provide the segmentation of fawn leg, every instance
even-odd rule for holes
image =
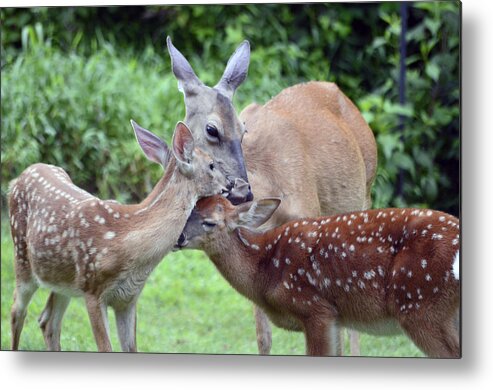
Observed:
[[[268,317],[258,306],[254,305],[254,313],[256,325],[257,345],[258,343],[259,354],[266,355],[270,354],[272,343],[272,332]]]
[[[86,306],[88,311],[93,332],[99,352],[111,352],[112,350],[111,343],[109,337],[109,331],[107,314],[106,305],[105,305],[99,301],[98,297],[88,294],[85,297]]]
[[[125,307],[121,308],[115,309],[115,314],[118,333],[120,343],[122,352],[137,352],[136,339],[136,303],[132,303]]]
[[[14,299],[11,311],[11,327],[12,331],[11,348],[13,350],[18,350],[19,342],[25,319],[27,312],[27,307],[34,293],[38,287],[32,278],[25,281],[18,279],[14,292]]]
[[[38,321],[42,331],[47,349],[51,351],[61,351],[60,343],[61,325],[63,317],[70,301],[70,297],[53,292],[51,292],[46,305]]]
[[[330,355],[332,356],[337,355],[337,346],[339,329],[334,318],[318,316],[316,317],[311,317],[304,320],[304,331],[306,343],[306,354],[313,356],[326,356]]]
[[[459,357],[459,345],[458,334],[454,324],[455,317],[449,319],[437,321],[431,321],[427,318],[412,318],[401,321],[401,325],[414,343],[429,357],[446,358],[455,358]]]

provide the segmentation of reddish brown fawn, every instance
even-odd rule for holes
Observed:
[[[200,200],[193,211],[176,246],[204,250],[221,273],[236,290],[262,308],[274,324],[285,329],[304,332],[306,341],[306,353],[310,355],[335,355],[337,327],[342,326],[382,335],[395,334],[402,330],[429,357],[460,357],[459,335],[455,325],[456,314],[459,308],[459,222],[457,218],[439,211],[419,209],[390,209],[370,210],[317,218],[297,219],[265,232],[249,230],[263,224],[279,206],[279,199],[265,199],[234,206],[223,198],[216,196]]]
[[[194,146],[193,136],[185,124],[179,121],[174,132],[171,152],[161,139],[131,121],[138,141],[146,157],[168,169],[147,198],[139,204],[124,205],[112,200],[101,200],[74,185],[65,171],[59,167],[43,164],[33,164],[10,184],[9,201],[11,233],[14,243],[16,284],[11,314],[12,336],[12,349],[17,350],[29,301],[40,284],[53,290],[39,320],[48,350],[60,350],[60,335],[62,318],[72,296],[84,296],[97,346],[99,351],[112,351],[108,333],[107,306],[114,308],[120,344],[123,351],[136,351],[136,302],[149,275],[176,242],[197,200],[202,197],[220,193],[226,194],[227,179],[215,166],[211,156]]]

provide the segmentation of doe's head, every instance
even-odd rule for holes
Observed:
[[[191,131],[198,147],[214,156],[218,167],[228,177],[228,189],[231,190],[228,199],[235,204],[254,199],[249,183],[241,143],[246,130],[244,125],[239,119],[232,102],[235,91],[247,76],[250,57],[250,46],[247,40],[241,43],[229,60],[220,81],[213,87],[206,86],[196,75],[190,64],[180,51],[174,45],[168,36],[167,44],[172,66],[172,71],[185,98],[186,113],[185,122]]]
[[[172,155],[174,156],[178,170],[184,176],[191,180],[194,180],[199,197],[203,197],[220,194],[226,197],[229,193],[227,189],[228,181],[224,173],[217,169],[213,156],[208,153],[203,151],[196,147],[193,136],[187,126],[182,122],[177,123],[173,136],[171,150],[164,141],[150,131],[143,128],[132,120],[130,120],[138,142],[147,158],[150,160],[159,164],[166,169]]]
[[[279,198],[268,198],[247,202],[236,206],[232,204],[226,199],[220,196],[213,196],[199,200],[192,212],[175,247],[179,248],[202,249],[207,250],[219,245],[223,242],[227,235],[232,234],[237,227],[257,228],[266,222],[276,210],[281,202]]]

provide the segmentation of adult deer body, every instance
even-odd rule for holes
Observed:
[[[9,196],[10,222],[15,251],[16,284],[11,316],[12,334],[12,349],[17,350],[29,300],[40,284],[51,289],[51,294],[39,320],[48,350],[60,350],[60,334],[62,318],[72,296],[84,296],[97,346],[99,351],[111,351],[106,308],[111,305],[115,311],[119,338],[123,351],[136,351],[136,302],[147,278],[166,253],[171,250],[196,202],[200,197],[220,193],[226,189],[227,180],[214,166],[212,157],[196,148],[191,133],[183,123],[178,123],[173,138],[172,156],[164,141],[132,122],[139,143],[148,158],[168,168],[165,174],[147,198],[138,205],[123,205],[113,201],[103,201],[76,187],[62,168],[44,164],[35,164],[28,168],[11,184]]]
[[[262,106],[254,103],[244,109],[239,116],[248,131],[242,143],[251,187],[256,198],[275,196],[282,199],[281,205],[270,220],[266,223],[265,228],[271,228],[296,218],[328,215],[355,210],[363,210],[371,207],[371,188],[376,174],[377,152],[374,135],[355,106],[340,90],[335,84],[326,82],[308,82],[288,88]],[[260,354],[269,354],[271,346],[271,330],[266,315],[255,307],[257,338]],[[356,331],[351,331],[350,337],[351,354],[359,355],[359,343]]]
[[[311,82],[297,85],[284,90],[264,105],[252,104],[245,108],[238,119],[231,101],[236,88],[246,77],[249,61],[249,46],[247,41],[238,48],[229,61],[221,81],[213,88],[206,87],[200,82],[189,64],[168,39],[168,47],[173,63],[173,71],[184,91],[187,114],[185,121],[190,127],[195,137],[207,145],[215,156],[236,155],[235,159],[223,159],[240,168],[234,161],[244,161],[239,157],[242,151],[246,162],[246,175],[241,176],[242,180],[237,180],[229,198],[234,203],[250,200],[252,191],[256,198],[272,196],[282,197],[282,204],[265,226],[272,227],[296,218],[317,216],[371,208],[370,190],[376,174],[377,152],[375,140],[372,132],[353,103],[333,83],[321,82]],[[265,314],[256,309],[257,337],[260,354],[268,354],[271,347],[271,331]],[[243,137],[242,144],[237,143]]]
[[[235,206],[217,196],[203,199],[198,202],[185,227],[178,245],[204,250],[222,274],[235,289],[263,309],[276,326],[305,333],[307,354],[314,355],[336,354],[334,333],[337,324],[377,334],[393,334],[401,328],[426,355],[434,357],[459,357],[460,353],[458,332],[455,326],[456,313],[459,307],[459,221],[454,217],[438,211],[413,209],[382,209],[295,220],[262,233],[249,230],[248,227],[257,227],[270,217],[280,200],[268,199]]]

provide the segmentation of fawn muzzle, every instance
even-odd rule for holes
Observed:
[[[174,247],[174,250],[179,250],[187,246],[188,242],[186,234],[183,232],[182,232],[179,237]]]

